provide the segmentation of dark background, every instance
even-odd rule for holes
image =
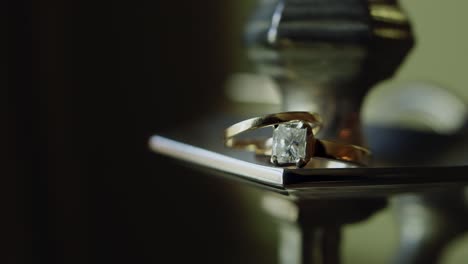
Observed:
[[[230,186],[215,189],[213,179],[200,180],[193,171],[178,166],[151,153],[147,146],[148,138],[155,133],[216,111],[223,103],[221,87],[230,70],[229,2],[216,0],[198,1],[20,1],[7,1],[2,11],[6,27],[3,35],[2,72],[7,73],[1,86],[7,87],[6,99],[7,111],[7,174],[4,194],[6,223],[3,225],[8,259],[6,263],[175,263],[191,261],[209,263],[258,262],[260,253],[250,253],[250,261],[241,256],[251,246],[248,235],[239,231],[237,206],[228,193]]]

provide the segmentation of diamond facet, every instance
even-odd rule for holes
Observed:
[[[278,125],[278,127],[274,129],[273,133],[272,156],[276,157],[278,163],[281,164],[294,163],[301,159],[305,159],[306,153],[306,145],[307,129],[302,127],[302,123],[298,122],[293,123],[283,124]]]

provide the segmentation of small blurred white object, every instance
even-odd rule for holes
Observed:
[[[371,92],[364,105],[363,112],[363,119],[366,124],[396,127],[414,130],[432,131],[439,134],[454,134],[464,127],[467,117],[467,108],[465,103],[462,99],[446,89],[430,83],[422,82],[412,82],[398,85],[384,86]]]
[[[236,73],[231,76],[226,83],[226,94],[228,99],[234,102],[241,103],[275,104],[276,105],[281,104],[281,97],[278,86],[270,77],[256,74],[242,73]]]

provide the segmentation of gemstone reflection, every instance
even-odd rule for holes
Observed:
[[[301,128],[301,123],[297,122],[295,123],[281,124],[276,128],[274,129],[273,133],[272,156],[276,156],[278,164],[296,163],[295,162],[301,159],[305,159],[306,153],[306,146],[307,128]]]

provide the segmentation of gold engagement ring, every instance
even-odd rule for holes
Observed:
[[[370,151],[365,148],[356,145],[344,144],[326,140],[321,140],[314,138],[322,126],[322,121],[319,115],[315,113],[303,112],[285,112],[248,119],[235,124],[227,128],[224,135],[225,145],[228,147],[253,151],[257,154],[270,156],[270,162],[277,166],[287,166],[294,165],[299,168],[306,166],[313,157],[325,158],[352,163],[361,166],[369,166],[371,155]],[[266,127],[273,127],[273,133],[272,137],[265,139],[251,139],[237,138],[238,134]]]

